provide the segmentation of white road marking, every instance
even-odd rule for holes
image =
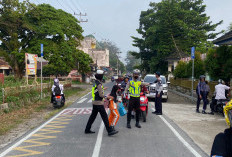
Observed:
[[[171,130],[176,136],[184,145],[195,157],[202,157],[188,142],[178,133],[166,119],[161,115],[158,117],[162,118],[160,119],[163,120],[163,121]],[[154,111],[156,110],[154,108],[150,108]]]
[[[55,119],[63,113],[63,111],[62,111],[55,116],[43,124],[39,127],[29,134],[13,145],[0,154],[0,157],[3,157],[13,150],[15,148],[18,146],[33,135],[34,134],[37,132],[49,123]],[[86,96],[92,92],[90,92],[80,98],[81,99],[85,97]],[[77,100],[79,100],[78,98]]]
[[[88,98],[84,98],[80,100],[76,103],[82,103]]]
[[[92,99],[91,99],[86,103],[92,103]]]
[[[25,137],[23,138],[19,141],[10,147],[6,150],[0,154],[0,157],[3,157],[11,151],[16,147],[18,146],[33,135],[34,134],[44,127],[49,123],[58,117],[62,112],[61,112],[55,116],[45,123],[29,134]]]
[[[104,125],[103,121],[102,121],[100,126],[97,138],[93,152],[92,157],[99,157],[101,146],[103,134],[104,129]],[[109,113],[109,109],[108,108],[107,113]]]

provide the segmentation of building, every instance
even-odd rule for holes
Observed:
[[[176,52],[174,53],[172,53],[168,58],[167,56],[168,66],[168,80],[173,77],[173,73],[175,69],[178,64],[179,61],[183,58],[185,58],[189,56],[185,53],[181,52],[180,53]]]
[[[0,57],[0,73],[3,73],[5,75],[10,75],[11,71],[12,73],[12,68],[11,67],[8,63],[8,62],[5,61],[3,57]]]
[[[98,68],[109,67],[109,51],[108,49],[102,50],[96,49],[96,44],[97,42],[95,38],[89,37],[85,37],[83,41],[81,41],[81,46],[77,48],[79,49],[90,55],[90,56],[93,60],[94,63],[92,64],[96,64]]]
[[[229,32],[224,35],[223,35],[212,42],[215,44],[220,46],[221,45],[232,45],[232,31]]]

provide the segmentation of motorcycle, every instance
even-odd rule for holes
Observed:
[[[62,96],[60,95],[56,95],[55,97],[54,95],[53,106],[55,108],[62,108],[63,107],[65,103]]]
[[[140,108],[142,119],[143,117],[143,122],[146,122],[146,118],[148,113],[148,99],[145,95],[145,93],[141,92],[140,97]]]
[[[228,99],[223,99],[217,100],[217,102],[215,100],[215,96],[213,96],[212,99],[211,106],[214,106],[212,107],[214,112],[216,112],[221,113],[224,117],[224,108],[229,101]],[[216,103],[214,103],[215,101]]]

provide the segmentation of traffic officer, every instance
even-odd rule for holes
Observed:
[[[97,70],[97,71],[95,75],[95,79],[96,78],[94,85],[93,83],[92,92],[92,98],[93,96],[92,102],[93,106],[92,108],[92,112],[89,118],[88,122],[86,126],[85,133],[88,134],[96,133],[93,131],[91,131],[91,127],[96,118],[96,117],[98,113],[99,112],[104,123],[109,136],[113,135],[118,133],[119,132],[114,130],[109,126],[109,122],[108,117],[106,111],[104,107],[104,100],[103,102],[104,96],[104,88],[101,82],[103,78],[104,72],[103,70]]]
[[[197,101],[196,112],[199,113],[200,113],[199,109],[201,100],[203,100],[203,105],[204,103],[203,107],[202,114],[208,114],[204,111],[206,111],[207,103],[207,97],[205,96],[207,96],[206,92],[207,94],[207,89],[205,81],[205,77],[206,76],[202,75],[200,77],[200,82],[199,82],[196,90],[197,94]]]
[[[137,79],[139,79],[140,71],[141,70],[135,69],[133,72],[133,79],[127,83],[127,85],[125,91],[127,93],[129,88],[130,97],[128,110],[127,119],[127,128],[131,128],[130,122],[131,120],[131,113],[134,108],[136,112],[136,127],[141,128],[141,125],[139,123],[140,107],[140,99],[141,85],[149,85],[146,83],[142,83],[142,82]]]
[[[155,112],[151,112],[154,114],[158,115],[162,115],[162,100],[163,88],[162,79],[160,77],[160,72],[156,72],[156,74],[155,72],[157,80],[155,81],[156,85],[156,90],[155,88],[156,93],[155,102]]]

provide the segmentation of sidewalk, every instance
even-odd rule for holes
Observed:
[[[196,144],[200,147],[208,154],[210,154],[210,153],[214,138],[219,132],[223,132],[226,127],[227,129],[227,126],[224,117],[220,114],[210,115],[208,114],[204,115],[200,113],[200,114],[195,112],[196,108],[195,102],[193,105],[190,100],[176,94],[172,92],[169,92],[169,99],[167,103],[163,103],[163,110],[164,114],[170,118],[172,120],[183,130],[191,137]],[[202,105],[201,103],[200,110],[201,111],[202,109]],[[208,113],[209,111],[209,105],[207,111]]]

